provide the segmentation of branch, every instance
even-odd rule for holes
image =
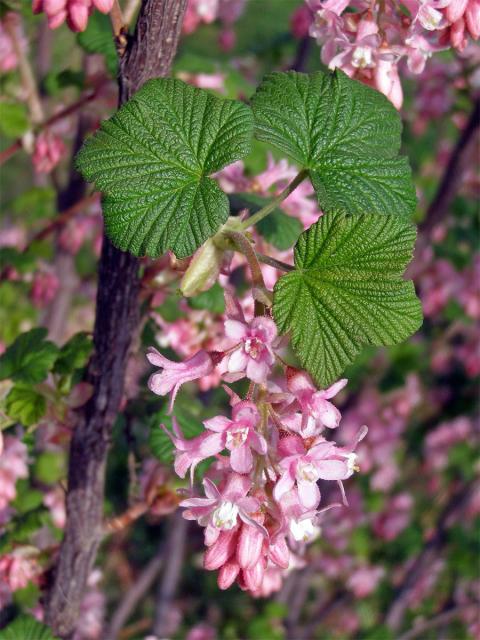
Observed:
[[[434,535],[430,539],[416,558],[406,575],[401,585],[397,588],[395,597],[385,617],[385,623],[393,632],[398,632],[402,624],[405,612],[409,606],[410,594],[424,572],[429,570],[434,559],[447,542],[447,531],[451,518],[459,513],[468,503],[473,493],[473,487],[471,483],[464,486],[453,494],[439,516]]]
[[[116,640],[120,632],[134,611],[140,601],[144,598],[145,594],[149,591],[161,570],[163,564],[164,554],[163,544],[161,548],[157,553],[150,561],[135,580],[130,589],[126,592],[114,614],[104,634],[104,640]]]
[[[445,611],[434,617],[416,625],[409,631],[398,637],[398,640],[413,640],[419,637],[423,637],[426,632],[449,623],[459,616],[467,607],[457,606]]]
[[[61,120],[71,115],[96,97],[98,93],[98,90],[88,93],[83,96],[76,102],[55,114],[40,125],[37,130],[40,131]],[[19,150],[22,148],[22,140],[20,137],[6,149],[0,153],[0,165],[3,164]]]
[[[186,537],[188,525],[188,521],[182,517],[182,510],[178,509],[171,519],[168,536],[166,543],[165,556],[166,561],[164,572],[158,590],[155,612],[155,617],[153,631],[154,636],[161,638],[167,638],[172,636],[172,630],[168,624],[169,615],[181,575],[181,572],[185,550]]]
[[[476,131],[480,125],[480,99],[476,99],[472,112],[465,128],[462,132],[452,152],[435,196],[428,209],[425,218],[419,226],[419,230],[423,232],[430,232],[448,213],[451,205],[461,181],[463,170],[469,155],[468,152],[473,142]]]
[[[134,332],[138,322],[139,260],[117,249],[104,237],[99,269],[93,355],[88,367],[86,379],[94,387],[93,395],[85,407],[74,432],[70,447],[67,501],[67,523],[51,589],[47,597],[46,620],[52,627],[55,634],[66,638],[71,637],[76,625],[88,576],[93,566],[102,535],[105,470],[112,428],[122,398],[126,366]],[[143,0],[134,36],[120,61],[119,100],[121,105],[150,78],[168,75],[177,46],[186,0]]]

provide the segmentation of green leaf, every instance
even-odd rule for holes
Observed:
[[[251,100],[255,119],[255,134],[258,139],[268,142],[290,156],[299,166],[308,169],[321,208],[326,212],[342,212],[354,214],[375,213],[410,216],[417,205],[408,159],[397,156],[400,147],[401,123],[398,112],[382,94],[363,84],[350,79],[338,69],[334,74],[319,72],[309,75],[294,72],[276,73],[267,76]]]
[[[161,413],[152,420],[150,435],[150,446],[153,454],[164,464],[172,464],[174,455],[174,447],[172,441],[159,426],[161,424],[165,425],[170,432],[173,432],[172,427],[172,416],[165,413]],[[199,420],[187,410],[180,406],[176,406],[174,410],[174,414],[185,438],[190,439],[201,434],[205,429]]]
[[[16,197],[9,203],[8,208],[12,210],[23,222],[27,221],[33,222],[45,218],[55,215],[56,210],[56,191],[51,187],[33,187],[23,192]]]
[[[87,364],[92,348],[92,339],[86,332],[81,332],[76,334],[66,342],[60,350],[56,361],[53,370],[57,373],[65,375],[85,366]]]
[[[10,345],[6,351],[0,358],[0,380],[10,378],[15,381],[30,384],[35,384],[43,381],[47,376],[58,354],[58,349],[52,342],[44,340],[47,334],[47,330],[43,328],[35,328],[21,335]]]
[[[179,257],[189,256],[226,221],[229,211],[228,199],[214,180],[207,177],[249,153],[253,128],[253,118],[249,107],[236,101],[222,99],[174,79],[157,79],[149,82],[111,118],[103,123],[100,130],[86,142],[77,157],[77,166],[87,180],[95,181],[97,188],[104,193],[103,208],[106,232],[115,245],[136,255],[158,256],[170,249]]]
[[[26,615],[21,615],[5,628],[0,631],[0,640],[56,640],[51,631],[50,628],[36,620],[34,617]]]
[[[31,271],[35,268],[36,262],[34,258],[26,253],[21,252],[12,247],[2,247],[0,250],[0,269],[10,266],[14,267],[18,272],[24,273]]]
[[[25,105],[20,103],[0,102],[0,130],[4,135],[12,138],[16,138],[22,136],[27,131],[29,126],[28,113]]]
[[[225,301],[223,288],[216,282],[210,289],[197,295],[188,299],[188,303],[191,308],[199,310],[207,310],[212,313],[216,313],[220,314],[225,312]]]
[[[303,229],[303,225],[298,219],[288,215],[279,208],[277,208],[257,224],[256,228],[261,235],[271,244],[276,248],[280,250],[286,250],[292,247],[297,241]],[[238,197],[238,204],[243,203],[241,206],[248,208],[251,215],[268,204],[270,200],[255,194],[245,193],[235,194],[236,200]]]
[[[87,29],[77,35],[78,44],[88,53],[97,54],[104,56],[106,66],[110,74],[115,78],[118,71],[118,58],[112,34],[112,30],[109,16],[94,10],[88,21]]]
[[[422,325],[421,302],[416,298],[413,283],[402,279],[403,270],[411,258],[415,237],[415,227],[409,222],[398,217],[377,215],[345,216],[341,214],[327,214],[300,236],[295,251],[295,270],[279,279],[275,285],[273,313],[281,333],[291,332],[292,345],[301,362],[322,388],[336,380],[365,344],[390,345],[403,341]]]
[[[9,417],[19,422],[25,426],[30,426],[38,422],[45,413],[46,409],[46,401],[43,396],[30,387],[17,385],[11,389],[6,398],[6,412]]]

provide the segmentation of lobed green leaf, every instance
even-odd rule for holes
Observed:
[[[320,386],[326,386],[338,378],[364,345],[391,345],[403,341],[418,329],[422,322],[421,305],[415,294],[413,283],[402,279],[404,268],[411,258],[416,233],[414,226],[406,220],[378,214],[353,216],[338,214],[326,214],[301,236],[295,250],[295,270],[279,279],[275,286],[273,311],[276,323],[282,333],[290,332],[294,349],[302,365],[313,377]]]
[[[228,199],[210,175],[249,153],[253,131],[253,119],[250,108],[237,101],[223,99],[175,79],[156,79],[145,84],[140,91],[111,118],[103,123],[99,131],[85,143],[77,157],[77,166],[87,180],[93,181],[104,194],[103,207],[106,233],[117,247],[137,255],[159,256],[170,249],[179,257],[189,256],[226,221],[229,211]]]
[[[35,384],[43,381],[47,376],[58,354],[58,348],[52,342],[45,340],[48,331],[43,328],[35,328],[19,336],[0,357],[0,381],[9,378],[17,382],[28,384]]]
[[[251,100],[255,119],[255,134],[258,139],[271,144],[290,156],[299,166],[308,169],[320,206],[324,212],[342,212],[354,214],[373,213],[411,215],[417,203],[408,160],[399,156],[401,125],[399,114],[388,100],[379,92],[346,76],[338,70],[333,73],[318,72],[308,75],[295,72],[274,73],[267,76]]]

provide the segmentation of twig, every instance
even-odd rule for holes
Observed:
[[[231,241],[240,253],[241,252],[246,257],[251,273],[253,285],[261,291],[265,290],[265,284],[263,276],[256,253],[253,248],[249,240],[242,233],[235,231],[226,231],[222,234]],[[265,305],[256,299],[255,302],[255,316],[263,315],[265,311]]]
[[[159,587],[156,601],[155,616],[153,628],[153,634],[159,638],[164,638],[171,637],[172,633],[168,623],[169,614],[177,589],[180,578],[185,550],[186,535],[188,526],[188,521],[183,518],[181,510],[177,510],[171,519],[165,551],[165,569]]]
[[[141,0],[128,0],[125,6],[123,11],[124,19],[126,25],[130,25],[137,11],[140,4]]]
[[[436,628],[449,623],[460,615],[467,607],[463,606],[457,606],[441,613],[438,615],[430,619],[415,625],[412,629],[398,637],[398,640],[413,640],[418,637],[424,637],[424,634],[429,631]]]
[[[102,536],[105,469],[112,429],[123,394],[126,366],[134,332],[138,324],[139,260],[115,248],[104,235],[99,269],[93,355],[87,370],[86,379],[93,387],[93,395],[83,409],[73,435],[70,447],[67,501],[67,522],[51,589],[46,601],[46,620],[55,635],[70,637],[75,629],[87,579],[93,565]],[[134,35],[120,63],[119,84],[119,103],[123,104],[150,78],[168,75],[178,42],[186,0],[143,0]]]
[[[434,534],[414,560],[401,585],[397,588],[396,595],[385,617],[385,623],[392,631],[397,632],[401,627],[405,612],[409,606],[410,594],[420,578],[431,566],[436,556],[446,543],[447,537],[447,528],[451,517],[463,509],[470,499],[473,492],[473,486],[470,482],[454,493],[442,511],[439,516]]]
[[[96,97],[98,93],[98,90],[88,93],[83,96],[76,102],[55,114],[39,125],[35,130],[40,131],[65,118],[74,113]],[[0,165],[3,164],[19,150],[22,148],[22,140],[20,137],[6,149],[0,153]]]
[[[128,42],[127,38],[128,24],[122,13],[118,0],[114,0],[110,14],[110,18],[116,47],[120,59],[124,56]]]
[[[245,230],[259,222],[275,210],[301,183],[307,176],[307,170],[301,170],[288,186],[267,205],[245,220],[241,227],[241,230]]]
[[[37,123],[41,122],[44,118],[43,109],[37,87],[33,71],[24,49],[18,38],[17,27],[7,15],[4,24],[5,29],[11,40],[15,54],[18,60],[18,64],[23,87],[26,93],[26,99],[29,109],[32,122]],[[20,18],[19,14],[15,14],[16,19]]]
[[[419,226],[420,231],[425,232],[429,231],[434,227],[447,215],[460,183],[465,162],[468,158],[468,151],[473,141],[475,133],[480,125],[480,99],[477,99],[474,103],[473,109],[466,126],[462,132],[452,152],[435,196],[428,209],[425,218]]]
[[[132,614],[135,610],[139,602],[144,598],[145,594],[149,591],[161,570],[163,564],[164,552],[164,545],[163,545],[138,576],[133,584],[124,595],[115,612],[104,634],[104,640],[116,640],[121,630]]]
[[[276,259],[264,254],[256,253],[256,256],[259,262],[283,271],[288,272],[294,271],[295,267],[284,262]]]

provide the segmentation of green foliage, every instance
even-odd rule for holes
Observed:
[[[103,207],[106,231],[115,245],[136,255],[158,256],[171,248],[179,258],[190,255],[227,220],[229,209],[228,200],[215,181],[208,176],[249,153],[253,127],[252,114],[248,107],[239,102],[222,99],[175,79],[157,79],[149,82],[111,118],[103,123],[101,129],[85,143],[77,157],[77,166],[87,180],[93,181],[104,194]]]
[[[340,70],[332,74],[320,72],[309,75],[292,72],[274,73],[267,76],[251,100],[255,119],[255,134],[258,139],[268,142],[290,156],[300,167],[307,168],[321,208],[326,212],[343,212],[352,214],[373,213],[411,215],[417,202],[407,159],[399,156],[401,124],[398,112],[384,96],[370,87],[350,79]]]
[[[8,206],[11,211],[23,220],[34,221],[48,217],[53,216],[56,211],[56,190],[52,187],[39,187],[36,186],[24,191],[11,201]]]
[[[191,308],[199,310],[207,310],[211,312],[220,314],[224,312],[225,308],[224,292],[221,286],[216,282],[210,289],[195,296],[188,299],[188,303]]]
[[[22,136],[27,131],[29,126],[28,113],[25,105],[20,103],[6,102],[0,102],[0,130],[6,137],[15,138]]]
[[[118,69],[118,58],[112,34],[111,22],[108,16],[95,10],[89,18],[87,28],[82,32],[77,35],[78,44],[88,53],[93,54],[99,54],[104,57],[106,66],[112,76],[116,77]]]
[[[46,377],[58,354],[58,349],[52,342],[45,340],[47,334],[47,330],[43,328],[35,328],[19,336],[0,358],[0,381],[9,378],[15,381],[27,384],[35,384],[43,381]]]
[[[280,278],[275,287],[273,313],[281,333],[291,332],[293,347],[303,367],[307,369],[320,386],[325,386],[336,380],[365,344],[388,345],[402,341],[418,329],[422,321],[421,308],[412,282],[402,280],[403,270],[411,258],[415,235],[413,224],[392,216],[368,215],[346,217],[341,214],[327,214],[300,237],[295,250],[295,270]]]
[[[41,623],[31,616],[26,615],[22,615],[18,617],[4,629],[0,631],[0,640],[56,640],[49,627]]]
[[[46,409],[46,400],[42,395],[29,386],[19,385],[15,385],[10,391],[6,399],[6,413],[12,419],[28,427],[38,422],[45,413]]]
[[[18,272],[23,273],[28,272],[33,270],[35,266],[35,259],[26,253],[21,252],[12,247],[2,247],[0,250],[0,269],[10,266],[14,267]]]
[[[66,342],[60,350],[53,369],[55,373],[59,373],[65,375],[85,366],[87,364],[92,348],[92,339],[86,332],[81,332],[76,334]]]
[[[40,482],[44,484],[53,484],[59,481],[65,474],[65,461],[63,453],[48,451],[42,453],[36,458],[33,469],[34,477]]]
[[[293,246],[297,241],[303,229],[301,222],[298,219],[288,215],[278,207],[255,226],[258,231],[271,245],[280,250],[286,250]],[[250,193],[242,193],[234,196],[238,199],[238,204],[249,209],[251,215],[268,204],[269,199]]]

